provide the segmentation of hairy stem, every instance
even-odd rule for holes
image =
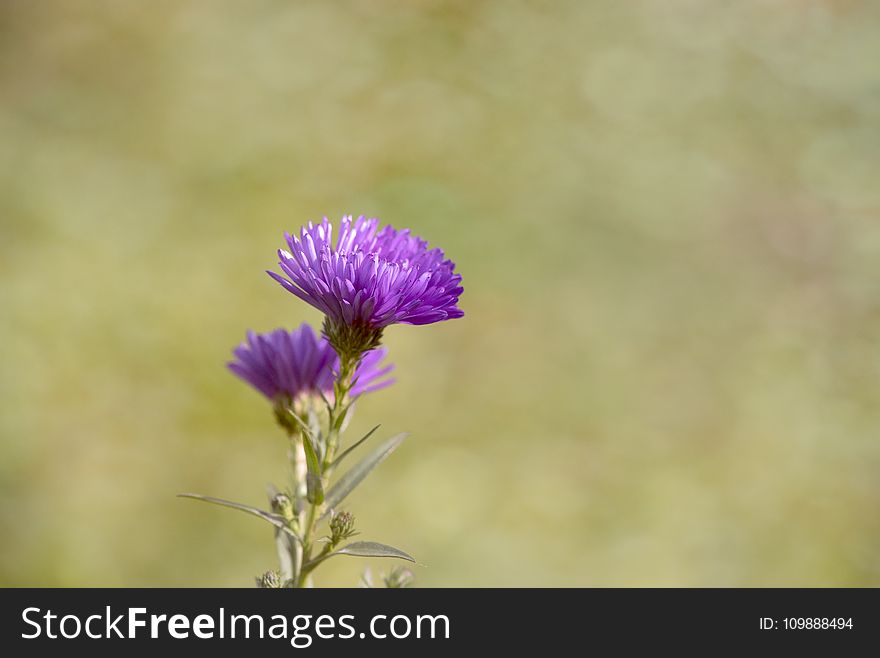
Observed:
[[[306,520],[306,509],[307,505],[306,494],[306,461],[303,441],[302,430],[290,437],[290,458],[293,502],[299,528],[303,528]],[[291,544],[291,557],[293,565],[293,579],[294,583],[298,582],[303,567],[303,546],[294,540]]]

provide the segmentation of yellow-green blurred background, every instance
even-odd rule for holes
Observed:
[[[464,275],[464,319],[428,327],[393,327],[386,333],[399,382],[360,405],[352,432],[382,423],[385,435],[409,429],[412,438],[349,500],[365,538],[395,544],[417,556],[419,586],[782,585],[880,585],[880,4],[868,1],[558,1],[280,0],[252,2],[4,1],[0,6],[0,576],[3,585],[246,586],[276,562],[270,528],[254,518],[173,497],[187,490],[263,505],[266,482],[283,480],[283,444],[264,399],[226,372],[223,363],[245,332],[319,321],[319,315],[268,279],[283,232],[320,217],[365,213],[413,230],[447,251]],[[339,558],[318,573],[318,585],[355,585],[366,560]]]

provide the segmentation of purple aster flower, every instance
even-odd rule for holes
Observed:
[[[339,359],[327,340],[316,335],[308,323],[291,332],[279,328],[263,335],[247,331],[247,340],[234,350],[235,359],[227,364],[228,368],[239,377],[249,383],[271,400],[277,402],[294,400],[305,394],[333,394],[335,374],[339,368]],[[353,397],[380,389],[393,383],[393,379],[384,378],[394,367],[390,365],[384,367],[380,364],[387,351],[383,348],[367,352],[360,361],[354,373],[354,383],[350,393]]]
[[[336,348],[342,348],[343,353],[358,353],[377,345],[383,328],[396,323],[422,325],[460,317],[464,314],[457,304],[462,291],[461,276],[454,272],[455,265],[439,248],[429,249],[426,241],[411,234],[407,228],[399,231],[390,226],[378,230],[378,219],[361,217],[355,220],[349,216],[342,218],[340,234],[334,244],[332,237],[333,227],[326,217],[318,226],[310,223],[301,230],[299,237],[284,234],[290,251],[279,250],[280,267],[285,276],[269,271],[270,275],[290,292],[327,315],[325,330]]]

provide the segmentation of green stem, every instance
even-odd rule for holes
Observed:
[[[322,550],[321,552],[308,562],[303,565],[304,578],[307,579],[309,574],[322,562],[329,557],[335,545],[327,544]]]
[[[312,537],[315,525],[317,505],[310,504],[307,513],[307,518],[305,524],[306,532],[303,539],[303,548],[301,565],[298,576],[294,583],[297,588],[302,588],[306,587],[310,569],[306,569],[306,565],[310,562],[312,547]]]
[[[353,377],[360,357],[340,358],[340,372],[338,380],[334,384],[334,397],[333,404],[329,411],[329,430],[327,444],[323,461],[323,470],[325,475],[329,477],[330,469],[339,446],[339,439],[342,427],[348,410],[349,400],[349,392],[351,388]]]
[[[328,433],[321,468],[322,485],[327,488],[334,457],[338,449],[341,430],[349,405],[349,393],[351,389],[353,377],[360,357],[340,357],[340,376],[334,383],[334,399],[328,411]],[[298,588],[306,587],[309,575],[313,568],[323,560],[324,552],[312,559],[313,542],[318,516],[318,504],[309,503],[303,524],[303,545],[294,586]]]

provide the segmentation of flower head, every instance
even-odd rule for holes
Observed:
[[[325,218],[318,226],[310,223],[296,236],[284,234],[290,251],[278,250],[279,264],[284,276],[274,272],[267,272],[288,291],[320,310],[327,316],[325,331],[332,338],[343,329],[356,335],[373,336],[373,340],[364,340],[361,347],[376,347],[382,328],[397,323],[422,325],[460,317],[464,314],[457,304],[462,291],[461,276],[454,272],[455,265],[439,248],[429,249],[426,241],[411,234],[408,229],[397,230],[390,226],[378,230],[378,219],[361,216],[355,221],[349,216],[342,218],[338,240],[332,241],[333,225]]]
[[[308,323],[291,332],[280,328],[265,334],[247,332],[247,340],[233,351],[235,359],[227,364],[228,368],[239,377],[249,383],[271,400],[294,400],[303,395],[323,393],[330,394],[333,390],[335,374],[339,367],[339,359],[327,340],[316,335]],[[384,378],[394,367],[390,365],[384,367],[380,364],[386,353],[386,349],[375,349],[365,354],[355,370],[353,386],[350,393],[353,397],[382,388],[391,384],[394,380]]]

